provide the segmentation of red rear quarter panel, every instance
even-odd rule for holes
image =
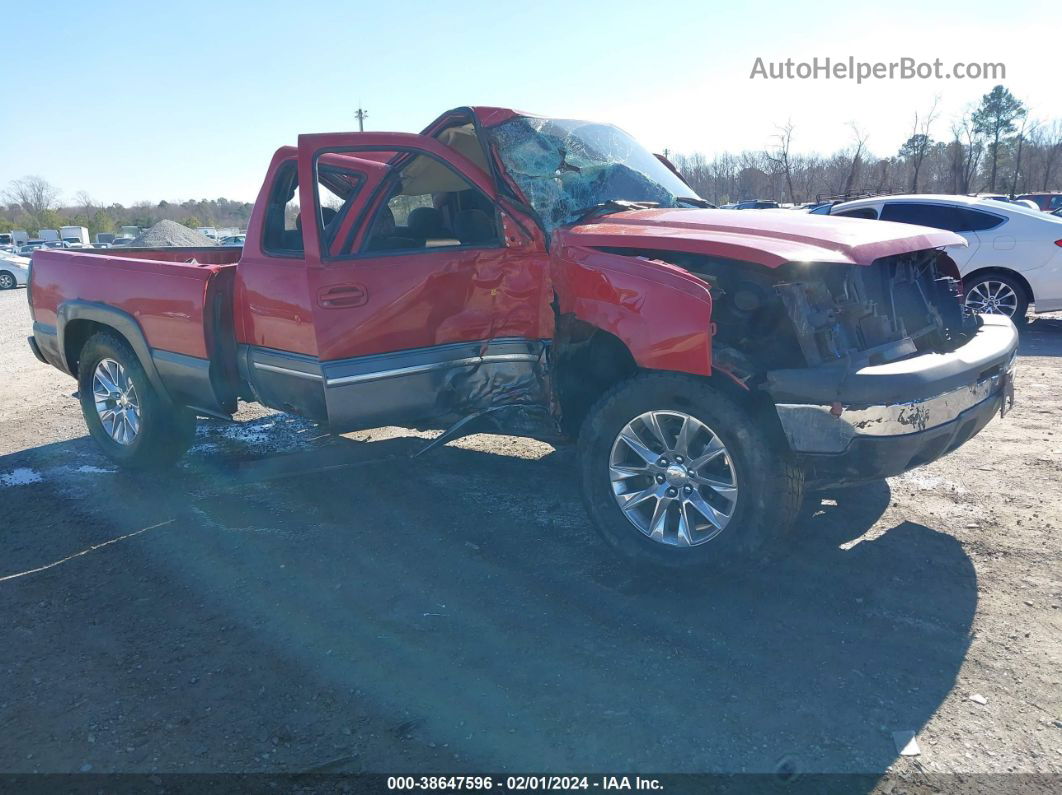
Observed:
[[[79,300],[100,303],[123,311],[134,317],[140,326],[150,347],[208,359],[204,310],[208,286],[217,273],[230,265],[196,265],[164,260],[174,252],[130,252],[120,255],[56,251],[39,251],[34,254],[32,266],[32,303],[35,322],[56,326],[58,309],[64,301]],[[134,256],[133,253],[152,254],[152,259]]]

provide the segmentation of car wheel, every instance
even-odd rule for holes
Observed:
[[[120,465],[131,468],[160,468],[172,463],[183,454],[194,438],[196,419],[194,413],[184,407],[175,406],[162,399],[152,385],[135,353],[124,339],[112,332],[101,332],[92,336],[85,344],[80,355],[78,368],[79,398],[83,414],[90,433],[107,456]]]
[[[636,563],[671,567],[740,565],[761,556],[767,543],[784,534],[798,515],[802,500],[803,473],[794,465],[774,418],[761,416],[699,379],[673,374],[644,374],[618,385],[599,400],[583,423],[579,443],[583,498],[590,516],[608,544]]]
[[[1008,316],[1017,324],[1023,323],[1028,310],[1029,298],[1023,285],[1014,278],[1004,274],[988,273],[975,278],[968,283],[964,282],[965,298],[965,307],[976,314],[1000,314]]]
[[[17,285],[17,281],[13,275],[6,271],[0,271],[0,290],[14,289]]]

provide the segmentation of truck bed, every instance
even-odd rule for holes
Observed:
[[[149,373],[173,400],[214,412],[225,412],[234,401],[234,336],[232,326],[232,285],[240,249],[235,247],[173,248],[88,251],[43,249],[34,253],[31,268],[30,297],[37,348],[48,363],[77,376],[77,354],[84,340],[97,330],[97,324],[118,325],[142,359],[152,363],[157,373]]]

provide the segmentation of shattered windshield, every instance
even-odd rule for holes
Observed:
[[[589,209],[604,202],[620,200],[657,202],[662,207],[680,207],[679,197],[698,198],[692,189],[628,134],[613,126],[574,120],[516,117],[493,128],[489,133],[505,168],[539,215],[548,234],[558,226],[574,222]]]

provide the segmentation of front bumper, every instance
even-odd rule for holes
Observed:
[[[786,438],[805,470],[807,484],[814,488],[892,476],[934,460],[960,446],[983,428],[997,412],[1003,413],[1013,400],[1013,379],[1018,337],[1011,320],[1000,316],[984,316],[981,328],[969,343],[948,354],[927,354],[896,362],[843,372],[829,367],[768,373],[768,382]]]

